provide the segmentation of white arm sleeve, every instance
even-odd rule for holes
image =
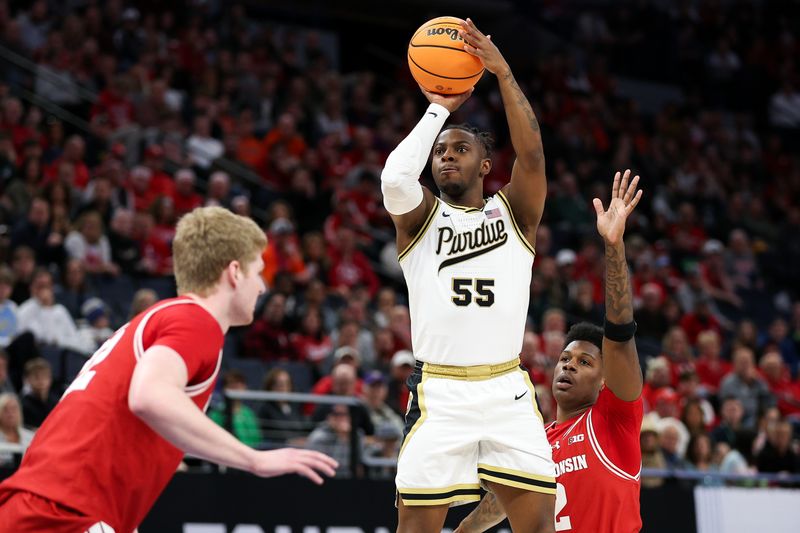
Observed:
[[[432,146],[445,121],[449,115],[449,111],[439,104],[431,103],[420,121],[407,137],[389,155],[381,175],[384,204],[388,212],[394,215],[401,215],[409,212],[419,206],[423,199],[423,191],[418,179],[427,161]]]

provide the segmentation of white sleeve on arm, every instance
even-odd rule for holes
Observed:
[[[384,204],[388,212],[394,215],[401,215],[409,212],[419,206],[423,199],[423,191],[418,179],[427,161],[432,146],[445,121],[449,115],[449,111],[439,104],[431,103],[420,121],[407,137],[395,148],[388,157],[381,176]]]

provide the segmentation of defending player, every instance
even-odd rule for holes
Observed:
[[[0,531],[66,533],[104,531],[129,532],[136,529],[178,467],[184,453],[266,477],[295,472],[321,483],[319,472],[332,476],[337,463],[319,452],[291,449],[258,452],[244,445],[204,415],[219,371],[224,333],[231,327],[251,323],[257,298],[265,289],[260,273],[263,267],[261,253],[267,241],[262,230],[251,220],[217,207],[198,208],[180,220],[173,246],[174,270],[180,297],[156,303],[117,331],[90,359],[38,431],[17,472],[0,486]]]
[[[593,199],[598,218],[597,227],[606,244],[606,317],[604,329],[588,323],[576,324],[568,333],[564,350],[555,369],[552,388],[557,404],[557,420],[547,427],[547,436],[552,446],[558,481],[555,512],[555,530],[600,533],[631,533],[639,531],[642,524],[639,511],[641,457],[639,435],[643,415],[641,371],[633,338],[635,327],[623,238],[626,219],[641,199],[641,190],[637,191],[638,175],[629,183],[630,171],[625,171],[620,184],[620,172],[615,175],[610,206],[605,212],[600,199]],[[490,493],[460,525],[457,533],[481,532],[500,522],[506,516],[496,497]]]
[[[546,193],[545,167],[541,136],[535,115],[498,48],[468,18],[461,31],[466,51],[480,58],[487,70],[497,76],[516,158],[509,184],[491,198],[483,199],[483,178],[491,171],[491,145],[487,135],[467,127],[450,126],[439,133],[447,117],[469,97],[469,93],[449,97],[422,91],[431,103],[421,121],[390,155],[382,175],[383,202],[395,221],[400,262],[409,288],[412,334],[417,367],[409,382],[412,398],[406,418],[406,433],[400,453],[396,481],[398,494],[399,532],[440,532],[449,506],[479,499],[481,482],[492,488],[504,505],[515,531],[552,532],[555,488],[555,469],[530,380],[518,363],[527,311],[536,230],[542,215]],[[442,196],[439,199],[417,181],[432,151],[432,174]]]

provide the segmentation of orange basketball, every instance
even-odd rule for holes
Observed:
[[[464,42],[458,33],[462,20],[455,17],[439,17],[428,21],[415,31],[410,41],[408,49],[408,61],[410,70],[415,80],[423,87],[429,91],[442,94],[459,94],[467,91],[476,84],[483,74],[484,68],[479,59],[466,52],[463,48]]]

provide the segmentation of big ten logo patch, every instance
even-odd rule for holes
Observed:
[[[569,437],[568,441],[568,445],[571,445],[575,443],[582,442],[584,441],[584,434],[578,434],[573,436]]]

